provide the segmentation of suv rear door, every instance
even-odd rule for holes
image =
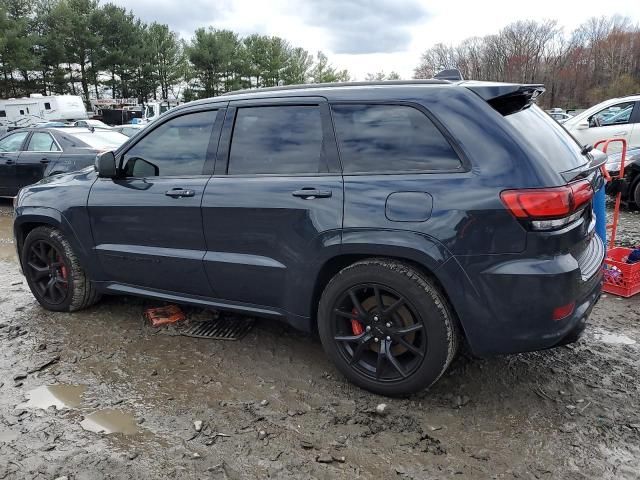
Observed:
[[[106,281],[118,283],[113,289],[126,292],[129,286],[195,295],[210,295],[210,290],[202,263],[205,247],[200,206],[204,190],[212,172],[224,109],[204,105],[186,111],[182,110],[151,127],[133,143],[127,145],[117,158],[121,163],[122,173],[117,179],[99,178],[91,188],[88,205],[95,247]]]
[[[314,267],[323,262],[329,247],[339,248],[342,223],[343,187],[327,104],[323,98],[291,98],[287,99],[231,102],[226,116],[214,174],[206,188],[202,202],[203,220],[206,242],[205,269],[216,296],[222,299],[306,314],[309,306],[299,293],[306,287],[311,291],[315,280]]]

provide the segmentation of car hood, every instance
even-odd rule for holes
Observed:
[[[83,181],[89,181],[96,178],[97,174],[93,165],[92,165],[73,172],[53,175],[44,178],[35,184],[33,185],[45,185],[52,186],[66,184],[80,180]]]
[[[51,208],[63,212],[71,208],[85,206],[91,187],[97,178],[97,173],[93,166],[72,172],[47,177],[32,185],[25,187],[20,190],[16,199],[16,213],[20,212],[23,207],[30,207]]]

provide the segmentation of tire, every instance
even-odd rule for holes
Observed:
[[[24,243],[21,254],[21,260],[24,274],[30,289],[35,298],[45,309],[53,311],[71,312],[83,309],[97,302],[101,297],[81,266],[69,243],[61,232],[54,228],[41,226],[34,229],[29,233]]]
[[[632,187],[629,191],[628,196],[628,202],[631,207],[635,207],[635,209],[640,209],[640,176],[637,176],[634,182]]]
[[[459,332],[457,320],[444,295],[428,277],[415,268],[399,261],[381,258],[374,258],[355,263],[343,269],[329,282],[320,299],[318,313],[318,331],[324,350],[340,371],[355,384],[374,393],[390,396],[400,396],[418,392],[434,384],[444,373],[457,353],[459,341]]]

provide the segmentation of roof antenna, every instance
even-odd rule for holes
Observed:
[[[464,80],[464,79],[459,69],[455,68],[451,69],[445,69],[441,71],[434,75],[434,79],[453,81],[460,81]]]

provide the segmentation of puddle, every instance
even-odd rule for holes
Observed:
[[[84,420],[79,423],[86,430],[96,433],[106,433],[104,434],[121,433],[127,435],[133,435],[141,432],[134,417],[130,414],[118,410],[110,409],[103,409],[86,416]]]
[[[610,333],[611,332],[602,331],[602,333],[596,333],[594,336],[596,339],[604,343],[611,344],[631,345],[636,344],[636,341],[626,335]]]
[[[81,403],[83,394],[87,387],[83,385],[51,385],[38,387],[28,392],[27,394],[28,401],[20,406],[22,408],[35,408],[46,409],[53,406],[57,409],[72,408],[78,407]]]
[[[17,439],[18,437],[18,433],[14,431],[0,431],[0,443],[9,443]]]
[[[13,217],[6,215],[0,215],[0,260],[7,260],[17,262],[17,256],[13,240],[13,232],[12,228],[13,222]]]

